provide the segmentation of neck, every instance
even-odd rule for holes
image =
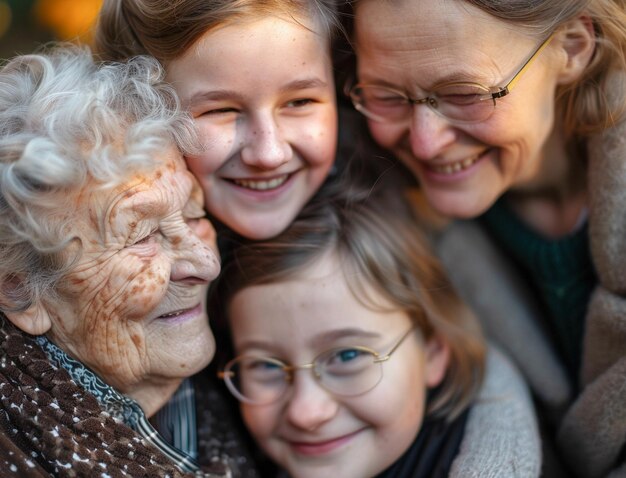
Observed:
[[[182,379],[174,381],[167,381],[167,383],[155,383],[143,384],[140,389],[125,392],[125,395],[135,400],[142,409],[147,418],[151,417],[167,403],[176,391],[182,382]]]
[[[509,205],[522,220],[539,233],[550,238],[558,238],[569,234],[575,230],[588,203],[586,183],[587,183],[586,159],[581,153],[580,148],[575,145],[568,145],[556,127],[544,148],[541,166],[533,181],[508,193],[507,198]]]

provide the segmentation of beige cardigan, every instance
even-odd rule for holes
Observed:
[[[626,446],[626,121],[591,141],[589,146],[590,236],[592,255],[599,279],[599,283],[590,300],[586,323],[581,380],[582,392],[575,398],[563,368],[552,346],[541,329],[538,310],[532,295],[504,255],[494,247],[491,241],[474,221],[455,221],[444,230],[437,242],[437,251],[461,295],[472,306],[482,323],[488,337],[504,349],[523,374],[550,422],[550,427],[558,430],[558,444],[562,457],[580,478],[593,478],[626,476],[626,465],[620,451]]]
[[[609,476],[626,476],[626,465],[620,453],[626,444],[626,121],[590,141],[589,152],[590,230],[591,252],[600,281],[590,301],[586,322],[581,382],[584,389],[567,413],[560,429],[559,438],[560,445],[582,476],[591,478]]]

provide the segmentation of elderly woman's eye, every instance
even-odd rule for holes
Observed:
[[[143,236],[140,237],[132,242],[132,246],[149,244],[156,241],[156,237],[158,230],[153,230],[150,234]]]

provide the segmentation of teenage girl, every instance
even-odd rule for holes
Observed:
[[[331,39],[338,23],[334,2],[330,0],[224,0],[220,1],[188,0],[169,2],[154,0],[105,0],[99,18],[94,50],[105,60],[123,60],[139,54],[153,55],[164,65],[169,80],[195,119],[204,147],[202,153],[187,157],[187,164],[203,185],[206,209],[212,217],[243,237],[262,239],[274,236],[286,228],[326,179],[335,156],[337,139],[337,112],[330,49]]]

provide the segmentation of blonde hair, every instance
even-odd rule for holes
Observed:
[[[285,232],[270,240],[262,242],[239,242],[224,261],[221,274],[212,291],[211,303],[226,324],[228,303],[238,291],[257,284],[279,283],[298,276],[300,272],[325,254],[332,252],[338,255],[352,292],[365,306],[381,310],[367,298],[367,292],[374,288],[391,304],[393,309],[406,312],[422,332],[425,339],[436,336],[447,342],[451,352],[450,362],[443,382],[429,398],[427,413],[452,419],[464,410],[474,398],[481,384],[484,373],[485,346],[477,321],[455,292],[441,265],[429,248],[427,240],[408,207],[404,202],[367,191],[359,193],[353,187],[346,193],[336,193],[314,199]]]
[[[291,17],[298,23],[303,15],[315,21],[321,32],[329,39],[340,28],[334,0],[129,0],[104,0],[97,24],[94,47],[95,52],[104,60],[124,60],[135,55],[150,54],[164,64],[173,59],[182,56],[202,36],[209,31],[234,22],[270,15],[283,15]]]

